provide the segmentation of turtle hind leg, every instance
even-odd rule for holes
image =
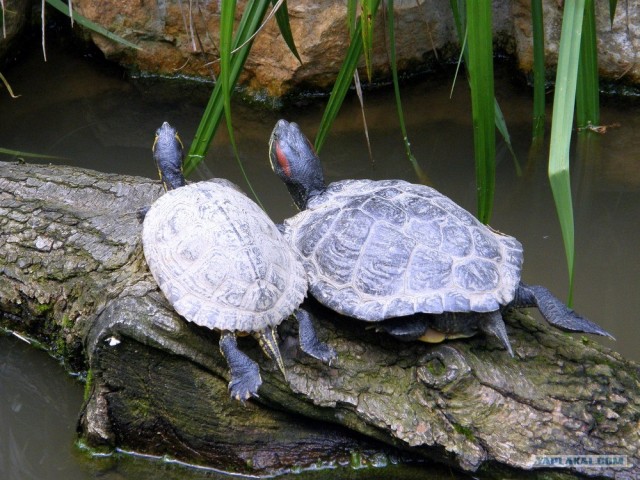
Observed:
[[[325,363],[330,365],[333,360],[337,357],[335,350],[330,346],[322,342],[318,339],[312,322],[310,313],[303,309],[299,309],[295,314],[297,320],[299,325],[299,342],[301,350],[311,356]]]
[[[505,324],[500,311],[495,311],[485,314],[483,314],[479,322],[478,327],[485,334],[498,338],[512,358],[514,355],[507,333]]]
[[[230,369],[231,379],[229,383],[230,396],[240,401],[244,401],[248,399],[252,396],[258,396],[257,392],[262,382],[258,365],[238,348],[235,334],[228,331],[222,331],[220,341],[220,349],[228,364]]]
[[[542,286],[529,286],[521,282],[516,292],[515,300],[509,305],[517,307],[537,307],[547,322],[563,330],[601,335],[614,339],[614,337],[608,332],[595,323],[579,315],[551,293],[549,290]]]

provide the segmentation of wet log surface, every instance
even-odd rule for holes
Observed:
[[[65,167],[26,165],[0,162],[0,326],[36,338],[64,359],[69,369],[88,372],[87,400],[79,419],[79,431],[90,445],[167,455],[193,463],[236,472],[265,474],[322,464],[353,462],[355,452],[364,460],[378,464],[396,458],[433,460],[469,472],[507,468],[549,473],[548,465],[536,465],[536,455],[625,455],[630,468],[577,466],[554,472],[614,478],[637,478],[640,474],[640,367],[590,340],[566,335],[516,311],[506,321],[516,358],[510,358],[495,340],[479,337],[432,346],[420,343],[401,343],[364,323],[338,316],[309,300],[320,337],[336,348],[339,358],[330,367],[298,352],[294,323],[286,321],[279,327],[288,378],[263,357],[252,338],[239,339],[243,350],[260,363],[263,382],[258,399],[242,404],[228,399],[228,370],[217,346],[218,334],[185,322],[173,312],[153,281],[142,255],[137,209],[152,202],[162,191],[156,181]]]

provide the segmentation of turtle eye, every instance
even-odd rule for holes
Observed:
[[[280,147],[280,143],[276,143],[275,147],[276,157],[279,165],[282,170],[287,177],[291,177],[291,172],[290,165],[288,161],[286,156]]]

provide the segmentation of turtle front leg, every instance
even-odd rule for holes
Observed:
[[[252,396],[258,396],[257,393],[262,381],[259,371],[259,366],[238,348],[235,334],[229,331],[222,331],[219,344],[220,349],[228,364],[230,369],[231,379],[229,383],[230,396],[240,401],[244,401],[248,399]]]
[[[337,355],[334,349],[328,345],[322,342],[318,339],[312,322],[310,313],[300,308],[295,314],[297,320],[299,325],[299,342],[301,350],[311,356],[325,363],[330,365]]]
[[[561,329],[570,331],[596,334],[609,337],[613,339],[613,336],[595,323],[579,315],[551,293],[547,288],[538,285],[530,286],[520,282],[514,300],[508,305],[514,307],[537,307],[547,322]]]

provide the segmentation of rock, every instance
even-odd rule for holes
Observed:
[[[73,4],[82,14],[142,48],[139,52],[125,47],[94,33],[91,37],[107,56],[134,70],[152,74],[209,77],[218,70],[217,53],[219,18],[218,1],[201,4],[190,15],[187,4],[174,0],[160,3],[128,0],[116,3],[79,0]],[[325,89],[333,84],[348,46],[345,3],[328,0],[305,1],[292,0],[288,2],[292,33],[302,60],[302,65],[288,49],[273,18],[258,35],[240,81],[253,92],[277,97],[299,88]],[[449,0],[424,1],[404,0],[395,2],[397,58],[400,68],[409,72],[419,70],[435,59],[455,62],[459,54]],[[636,83],[640,80],[640,67],[635,56],[640,46],[640,33],[628,26],[639,24],[640,10],[619,5],[612,30],[609,25],[608,2],[596,2],[597,7],[600,71],[605,78],[616,79],[622,77]],[[528,73],[532,68],[532,45],[530,0],[509,1],[501,0],[494,2],[494,34],[509,51],[513,49],[521,69]],[[555,0],[544,0],[547,65],[555,66],[561,27],[562,3]],[[378,15],[375,27],[376,36],[373,61],[377,79],[389,80],[389,63],[383,15]],[[239,1],[239,11],[243,12],[246,2]]]
[[[16,44],[29,18],[31,2],[24,0],[3,0],[0,15],[0,61],[8,56]]]
[[[596,9],[596,28],[598,43],[598,60],[600,76],[612,80],[623,79],[627,82],[637,84],[640,80],[640,65],[637,60],[637,53],[640,49],[640,31],[637,27],[640,23],[640,9],[637,4],[618,3],[615,16],[611,24],[609,12],[609,2],[594,2]],[[521,69],[528,72],[533,70],[533,38],[532,34],[530,0],[518,0],[513,3],[513,19],[516,44],[516,56]],[[543,0],[546,65],[552,67],[556,65],[562,24],[563,2],[555,0]]]
[[[627,478],[640,475],[640,433],[637,413],[640,406],[639,366],[587,339],[576,339],[522,315],[512,315],[506,322],[516,358],[512,358],[495,342],[483,336],[432,346],[418,342],[402,343],[359,322],[339,316],[310,301],[320,338],[335,347],[339,358],[330,367],[298,352],[294,322],[284,322],[280,329],[287,379],[262,354],[250,338],[241,347],[260,364],[263,381],[259,398],[243,405],[228,398],[228,368],[217,347],[218,333],[185,322],[172,310],[150,275],[142,254],[137,209],[152,202],[162,191],[157,181],[60,166],[20,165],[0,161],[0,327],[39,339],[64,358],[67,367],[87,372],[87,400],[80,419],[80,432],[89,444],[159,455],[239,473],[265,475],[322,464],[348,463],[354,454],[375,463],[381,458],[427,459],[466,471],[509,471],[542,469],[541,456],[568,455],[626,455],[631,468],[574,466],[561,471],[567,474]]]

